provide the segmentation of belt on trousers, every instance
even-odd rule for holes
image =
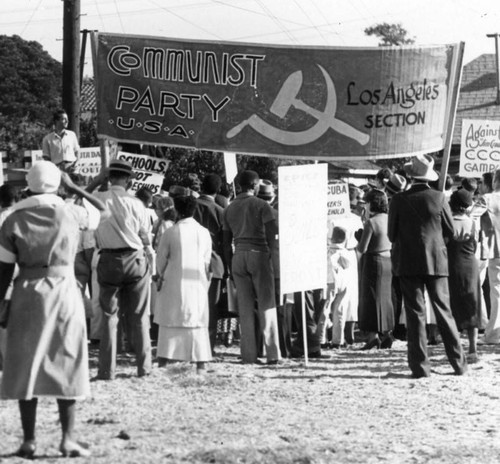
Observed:
[[[139,250],[129,247],[125,247],[123,248],[105,248],[100,250],[99,253],[99,254],[106,253],[120,253],[135,252]]]
[[[74,265],[50,265],[52,266],[40,267],[20,267],[19,272],[19,279],[37,279],[47,277],[66,277],[69,275],[74,275]]]

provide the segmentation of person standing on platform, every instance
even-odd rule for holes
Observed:
[[[67,128],[69,122],[67,113],[62,109],[58,109],[53,115],[54,131],[48,134],[43,138],[42,145],[43,158],[52,162],[62,170],[66,171],[71,170],[77,160],[77,156],[80,149],[78,139],[75,133]]]
[[[412,162],[405,164],[405,170],[413,179],[412,188],[394,196],[391,201],[388,220],[388,236],[393,245],[392,252],[393,273],[399,277],[405,306],[407,323],[408,361],[413,378],[430,377],[430,364],[427,351],[426,312],[424,292],[427,288],[430,301],[435,313],[437,322],[443,341],[448,359],[457,376],[466,373],[467,365],[456,324],[451,312],[448,282],[448,259],[445,238],[451,239],[454,234],[453,218],[445,195],[429,186],[429,182],[437,180],[439,175],[434,171],[434,160],[428,154],[413,157]]]
[[[112,160],[109,167],[109,181],[111,185],[108,191],[93,194],[105,203],[110,214],[102,220],[96,231],[96,242],[100,254],[97,269],[99,288],[99,300],[104,316],[102,335],[100,343],[98,379],[111,380],[115,379],[117,344],[117,327],[120,310],[131,329],[131,343],[136,353],[138,377],[150,375],[152,360],[150,335],[149,306],[150,278],[149,271],[152,259],[152,250],[149,239],[150,222],[144,204],[126,191],[126,187],[133,174],[132,165],[124,160]],[[102,170],[100,174],[86,189],[92,192],[106,178],[106,170]]]
[[[236,287],[241,333],[241,354],[243,363],[256,363],[258,356],[258,349],[255,331],[255,311],[257,306],[266,354],[268,364],[276,364],[280,358],[279,342],[272,262],[270,249],[276,239],[277,227],[271,206],[263,200],[256,197],[259,187],[259,175],[254,171],[248,170],[241,173],[239,183],[242,191],[229,205],[224,212],[223,225],[223,242],[225,259]],[[235,248],[233,253],[232,245],[233,239]]]

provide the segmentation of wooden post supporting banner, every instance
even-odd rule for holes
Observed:
[[[69,128],[75,132],[78,138],[80,133],[80,64],[79,60],[80,44],[80,0],[64,0],[63,31],[63,64],[62,97],[63,107],[67,113],[69,120]]]
[[[453,85],[451,97],[449,100],[449,105],[447,109],[447,114],[446,135],[438,187],[439,190],[444,191],[444,187],[448,169],[451,151],[457,106],[462,74],[462,68],[465,42],[460,42],[456,55],[454,57],[454,61],[451,70],[450,81]]]

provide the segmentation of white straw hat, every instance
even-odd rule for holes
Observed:
[[[29,190],[33,193],[56,193],[59,187],[61,180],[61,171],[57,168],[55,164],[49,161],[39,161],[31,167],[27,174],[26,178]]]

